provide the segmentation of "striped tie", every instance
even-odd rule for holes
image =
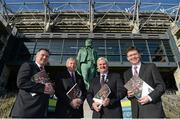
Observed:
[[[134,76],[138,77],[138,75],[139,75],[137,70],[137,66],[134,66]]]

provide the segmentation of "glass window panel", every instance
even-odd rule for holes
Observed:
[[[35,52],[36,52],[41,48],[45,48],[49,49],[48,45],[49,47],[49,40],[38,40],[37,43]]]
[[[62,51],[62,46],[63,40],[51,40],[51,41],[49,49],[51,53],[52,54],[57,53],[61,53]]]
[[[72,40],[67,39],[69,40],[64,40],[64,44],[63,53],[76,53],[78,49],[77,44],[77,40],[73,39],[75,40],[72,39]]]
[[[161,42],[162,41],[156,41],[158,40],[154,41],[156,40],[152,40],[148,41],[149,48],[151,55],[155,54],[153,55],[162,54],[164,55],[165,54],[163,50],[163,48]]]
[[[28,42],[24,42],[25,46],[27,47],[29,52],[31,53],[29,54],[33,54],[34,52],[35,45],[35,41],[30,41]]]
[[[108,55],[107,58],[108,61],[111,62],[120,62],[120,56],[118,55]]]
[[[95,50],[97,51],[98,55],[102,55],[105,54],[105,41],[103,40],[94,40],[93,45]]]
[[[165,51],[167,55],[169,62],[174,62],[175,61],[174,58],[173,53],[170,46],[169,40],[163,40],[164,48],[165,46]]]
[[[126,55],[127,48],[133,45],[132,42],[132,40],[120,40],[120,44],[121,52],[123,55]]]
[[[58,55],[50,55],[49,60],[50,66],[51,64],[55,64],[59,65],[60,63],[60,57],[62,56]]]
[[[163,42],[165,49],[167,55],[172,55],[173,54],[171,48],[169,44],[169,41],[167,40],[163,40]]]
[[[127,57],[126,55],[122,55],[122,61],[124,62],[128,62]]]
[[[163,47],[160,40],[159,41],[155,40],[149,40],[148,42],[149,48],[151,55],[152,61],[157,62],[166,62],[165,54],[163,48]]]
[[[106,43],[106,47],[107,55],[110,54],[112,55],[115,54],[119,55],[119,47],[118,40],[107,40]]]
[[[167,55],[169,62],[175,62],[174,56],[172,55]]]
[[[143,55],[147,55],[148,54],[148,50],[147,49],[145,40],[134,40],[134,44],[136,48],[137,47],[140,51],[142,56]]]
[[[149,54],[147,48],[147,46],[145,40],[134,40],[134,44],[136,48],[137,47],[140,51],[141,53],[141,57],[142,61],[146,61],[145,62],[149,61],[149,55],[148,57]]]
[[[78,49],[82,48],[80,47],[85,47],[85,39],[83,40],[78,40]]]
[[[155,62],[166,62],[165,55],[152,55],[151,58],[152,56],[152,61]]]
[[[141,55],[141,60],[144,62],[149,62],[149,55]]]
[[[126,54],[127,48],[133,45],[132,42],[132,40],[120,40],[120,46],[121,50],[122,60],[123,62],[127,62],[128,61],[127,58]]]

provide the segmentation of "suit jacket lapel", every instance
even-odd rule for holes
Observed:
[[[100,74],[99,72],[97,76],[96,79],[97,77],[96,84],[98,89],[102,88],[101,87],[100,80]]]
[[[133,67],[129,68],[127,73],[128,75],[127,74],[128,78],[128,79],[132,78],[133,74],[132,73],[132,68]]]
[[[144,74],[145,68],[144,64],[142,62],[139,73],[139,77],[143,79],[144,78],[142,78]]]

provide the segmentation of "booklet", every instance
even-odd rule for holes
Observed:
[[[102,104],[102,102],[104,99],[108,97],[111,92],[111,91],[108,85],[106,84],[104,84],[101,88],[96,94],[93,98],[94,101],[99,103]]]
[[[142,97],[143,96],[145,96],[152,92],[154,89],[139,77],[135,76],[133,76],[124,86],[127,90],[132,91],[134,92],[134,96],[138,99]]]
[[[45,70],[42,70],[32,76],[31,80],[34,82],[39,83],[46,84],[44,83],[49,83],[50,82],[50,78],[49,77]]]
[[[77,98],[80,98],[82,94],[82,92],[77,84],[78,83],[74,84],[73,86],[66,94],[70,100]]]
[[[46,72],[45,70],[42,70],[32,76],[31,79],[33,82],[38,83],[44,84],[47,83],[52,83],[50,80],[49,76]],[[34,93],[29,93],[33,96],[36,96],[38,94]]]

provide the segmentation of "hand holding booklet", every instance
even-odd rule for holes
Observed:
[[[145,96],[152,92],[154,89],[139,77],[135,76],[133,76],[124,86],[128,91],[132,91],[133,92],[135,97],[138,99],[142,97],[143,96]]]
[[[111,91],[108,85],[106,84],[104,84],[101,88],[96,94],[93,99],[94,101],[100,103],[102,105],[104,99],[108,97],[111,92]]]
[[[48,74],[47,74],[45,70],[42,70],[38,72],[31,77],[31,81],[37,83],[45,84],[46,83],[52,83],[50,79]],[[33,96],[36,96],[38,94],[34,93],[29,93]]]
[[[70,100],[72,100],[76,98],[80,98],[82,94],[82,92],[78,86],[77,83],[75,84],[74,85],[66,94]]]

